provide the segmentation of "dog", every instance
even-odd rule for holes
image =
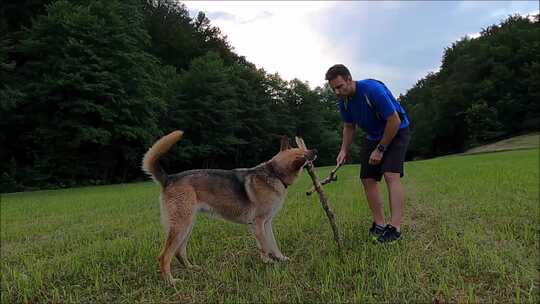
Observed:
[[[315,160],[317,153],[315,149],[311,150],[290,147],[288,138],[284,136],[281,140],[280,150],[273,158],[254,167],[229,170],[208,169],[190,170],[169,176],[159,164],[159,158],[184,136],[182,131],[174,131],[155,142],[143,158],[142,167],[161,187],[160,204],[162,224],[166,234],[166,240],[158,259],[162,279],[171,285],[176,281],[171,274],[171,262],[174,255],[186,268],[199,268],[188,261],[186,247],[196,219],[196,215],[200,212],[221,217],[230,221],[247,225],[254,234],[261,257],[264,262],[286,261],[290,259],[282,254],[276,242],[272,227],[272,220],[282,206],[287,193],[287,187],[292,185],[307,162]]]

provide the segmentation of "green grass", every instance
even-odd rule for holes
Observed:
[[[328,221],[316,196],[306,197],[304,193],[310,184],[307,172],[289,191],[287,202],[275,221],[276,237],[284,253],[293,259],[287,264],[265,265],[259,260],[254,239],[245,226],[199,216],[187,252],[193,262],[204,267],[203,271],[186,271],[175,261],[172,274],[181,280],[174,289],[160,282],[156,258],[164,237],[159,222],[158,187],[152,183],[144,183],[1,195],[1,303],[37,302],[162,303],[175,302],[188,303],[223,302],[236,303],[259,302],[368,302],[372,303],[489,302],[539,303],[540,299],[539,208],[539,149],[419,161],[407,163],[405,181],[408,193],[403,241],[395,245],[383,246],[372,243],[367,234],[371,219],[358,179],[358,167],[353,165],[341,168],[337,182],[327,185],[325,190],[336,214],[345,244],[343,259],[339,257]],[[319,175],[325,177],[331,168],[320,168]]]

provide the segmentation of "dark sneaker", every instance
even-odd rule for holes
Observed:
[[[369,230],[369,234],[373,240],[376,240],[382,235],[385,228],[384,226],[378,225],[374,222],[373,222],[371,227]]]
[[[387,225],[384,230],[382,234],[376,240],[380,243],[391,243],[397,241],[401,239],[401,233],[397,231],[397,229],[391,225]]]

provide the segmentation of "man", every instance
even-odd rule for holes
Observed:
[[[357,126],[367,133],[367,137],[363,143],[361,151],[361,169],[360,176],[368,203],[373,217],[373,223],[369,231],[371,237],[381,243],[394,242],[401,238],[401,227],[405,196],[405,191],[400,179],[404,174],[403,165],[410,137],[409,128],[409,120],[404,110],[388,89],[382,82],[372,79],[354,81],[348,69],[344,65],[338,64],[331,67],[327,72],[325,77],[339,99],[339,108],[344,125],[341,149],[336,160],[338,165],[346,162],[349,148],[352,142]],[[378,182],[384,177],[388,189],[391,213],[391,219],[386,225],[383,208],[383,203],[379,193]]]

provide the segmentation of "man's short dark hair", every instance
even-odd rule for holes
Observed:
[[[326,71],[325,79],[328,81],[332,80],[338,77],[338,76],[342,76],[344,79],[348,79],[352,78],[350,72],[347,67],[342,64],[336,64],[329,68],[327,72]]]

